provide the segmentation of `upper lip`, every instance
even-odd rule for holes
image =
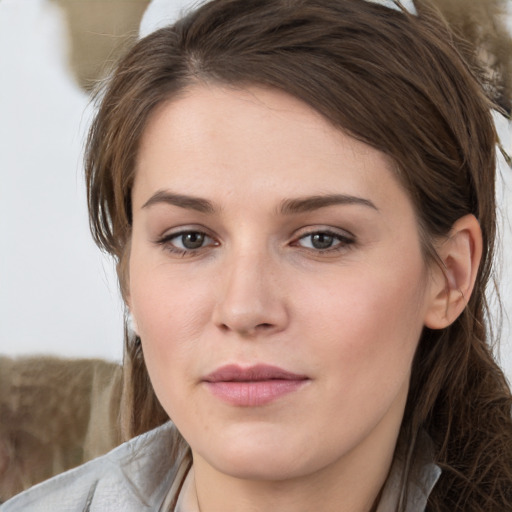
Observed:
[[[230,364],[218,368],[203,378],[204,381],[212,383],[219,382],[249,382],[275,380],[305,380],[308,378],[304,375],[293,373],[275,366],[262,364],[255,365],[248,367],[244,367],[234,364]]]

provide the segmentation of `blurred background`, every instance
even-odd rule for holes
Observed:
[[[98,251],[89,235],[82,167],[82,147],[91,117],[90,92],[123,50],[140,32],[144,35],[173,19],[191,1],[151,0],[0,0],[0,338],[0,354],[9,355],[50,354],[68,357],[96,357],[119,362],[122,356],[122,333],[123,311],[112,262]],[[498,197],[503,213],[501,219],[502,271],[498,277],[505,311],[512,315],[512,171],[501,158]],[[502,350],[497,354],[510,379],[512,375],[512,333],[510,319],[504,316]],[[510,125],[504,118],[496,118],[504,145],[512,154],[512,133]],[[505,22],[512,28],[512,15]],[[497,2],[481,0],[482,5]],[[454,0],[443,0],[456,6]]]
[[[98,357],[120,362],[122,355],[122,326],[123,312],[112,262],[98,251],[89,235],[82,165],[82,147],[91,117],[90,92],[104,76],[126,46],[136,38],[150,0],[0,0],[0,322],[0,353],[10,355],[51,354],[72,357]],[[156,2],[144,21],[148,32],[176,15],[184,2]]]

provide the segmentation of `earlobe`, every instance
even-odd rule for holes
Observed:
[[[133,315],[131,311],[128,311],[127,318],[127,325],[129,330],[134,333],[138,336],[138,326],[136,320]]]
[[[466,215],[455,222],[447,238],[442,240],[437,247],[437,251],[442,267],[433,268],[431,282],[431,293],[429,306],[425,318],[425,326],[434,329],[442,329],[453,323],[465,308],[473,289],[475,282],[482,254],[482,235],[479,223],[473,215]]]

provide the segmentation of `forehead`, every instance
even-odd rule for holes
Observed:
[[[139,206],[158,190],[169,188],[180,193],[190,193],[215,199],[258,197],[267,200],[310,194],[342,193],[354,195],[370,195],[384,203],[405,194],[393,171],[393,163],[390,158],[368,145],[356,140],[333,126],[322,116],[303,102],[281,91],[255,87],[240,89],[206,85],[193,87],[177,99],[161,104],[151,116],[142,137],[137,160],[134,194],[134,207]]]

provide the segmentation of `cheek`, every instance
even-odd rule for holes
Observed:
[[[408,377],[414,354],[423,326],[425,288],[423,284],[423,267],[419,264],[398,266],[399,270],[392,271],[397,265],[383,272],[375,272],[369,268],[357,274],[344,275],[342,279],[328,281],[319,286],[319,294],[311,294],[302,302],[303,332],[307,333],[306,338],[316,340],[315,351],[319,365],[327,364],[332,372],[327,372],[346,385],[350,384],[355,397],[377,392],[383,389],[395,389]]]
[[[167,339],[175,333],[192,336],[195,330],[199,328],[206,313],[206,301],[208,294],[203,281],[187,278],[187,271],[182,269],[180,265],[170,265],[158,254],[153,251],[135,247],[132,252],[130,260],[130,308],[136,319],[142,339],[151,340],[151,344],[165,343]]]
[[[183,280],[174,272],[170,272],[166,265],[152,266],[132,255],[130,278],[130,306],[138,326],[138,333],[141,337],[145,361],[156,392],[163,404],[169,403],[168,397],[161,396],[160,390],[165,390],[166,395],[174,395],[174,400],[180,400],[178,391],[184,385],[188,384],[193,375],[190,367],[195,355],[195,344],[191,342],[200,338],[209,317],[211,295],[205,287],[193,280]]]

